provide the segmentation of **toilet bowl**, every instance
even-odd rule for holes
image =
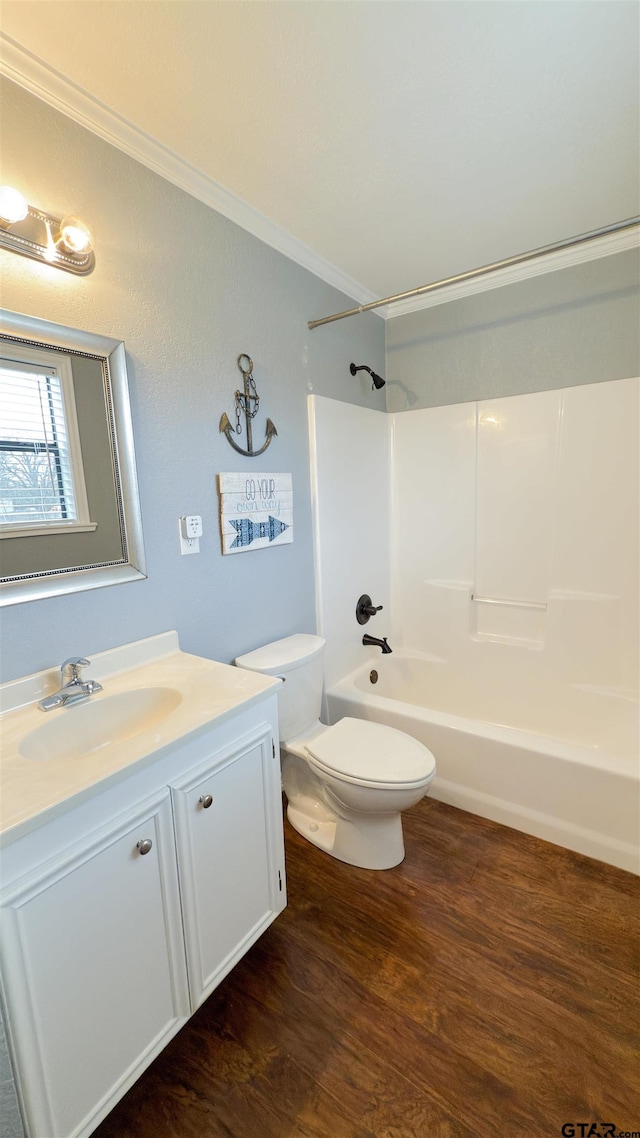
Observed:
[[[319,722],[322,687],[322,659],[325,643],[322,637],[296,634],[236,658],[236,666],[280,677],[283,683],[278,695],[283,790],[287,799],[287,817],[295,829],[313,844],[345,863],[368,869],[388,869],[402,862],[405,854],[400,813],[424,798],[435,773],[435,760],[430,751],[410,735],[387,726],[347,717],[330,727]]]

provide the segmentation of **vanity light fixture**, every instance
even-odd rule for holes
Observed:
[[[93,246],[94,239],[91,227],[76,215],[69,215],[61,219],[29,204],[20,192],[9,186],[1,186],[0,191],[0,248],[4,248],[52,265],[78,275],[85,275],[91,272],[96,264]]]

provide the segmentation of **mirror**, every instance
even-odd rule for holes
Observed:
[[[0,309],[0,606],[145,578],[146,574],[124,344],[116,340]]]

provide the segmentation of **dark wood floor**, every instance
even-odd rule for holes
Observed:
[[[493,1138],[554,1138],[566,1122],[611,1122],[621,1131],[640,1131],[638,1012],[639,881],[635,877],[428,799],[404,816],[407,858],[396,870],[374,873],[340,864],[308,844],[286,825],[289,907],[95,1132],[95,1138]]]

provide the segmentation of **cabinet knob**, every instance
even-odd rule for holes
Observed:
[[[153,843],[151,839],[142,839],[137,842],[137,847],[136,847],[141,855],[146,855],[151,851]]]
[[[199,798],[199,802],[205,810],[206,809],[210,808],[213,802],[213,798],[210,794],[206,794]]]

